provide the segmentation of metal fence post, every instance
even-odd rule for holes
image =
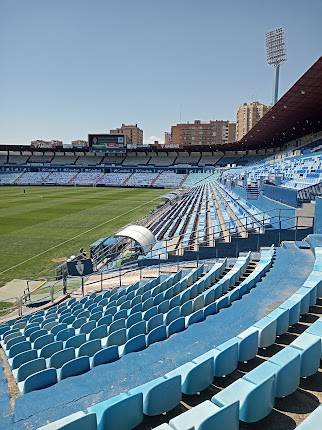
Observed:
[[[158,268],[158,276],[160,276],[160,269],[161,271],[160,266],[160,253],[159,255]]]
[[[85,294],[84,291],[84,277],[81,277],[81,282],[82,294],[83,298]]]
[[[100,279],[101,291],[103,291],[103,274],[104,273],[100,272]]]
[[[51,302],[54,302],[54,287],[52,284],[50,287],[50,294]]]
[[[121,271],[119,268],[119,287],[123,286],[122,285],[121,272]]]

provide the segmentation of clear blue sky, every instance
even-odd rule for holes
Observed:
[[[144,130],[146,143],[155,136],[163,138],[163,132],[179,121],[181,104],[182,108],[182,120],[235,119],[236,109],[243,101],[258,100],[270,104],[272,97],[273,69],[266,65],[264,32],[281,25],[286,28],[288,60],[281,70],[281,93],[285,92],[322,53],[322,0],[69,0],[0,0],[0,143],[29,143],[33,138],[62,139],[67,142],[74,138],[86,138],[89,132],[105,132],[123,123],[138,123]]]

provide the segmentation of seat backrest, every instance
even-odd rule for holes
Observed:
[[[46,362],[45,360],[42,356],[41,358],[37,358],[23,364],[18,368],[17,377],[17,381],[20,382],[25,380],[30,375],[46,368]]]
[[[63,342],[61,341],[57,341],[50,343],[42,348],[39,354],[39,356],[45,358],[45,359],[49,358],[55,353],[63,349]]]
[[[83,356],[87,356],[91,357],[98,351],[102,348],[100,339],[92,339],[94,340],[90,340],[81,345],[79,349],[78,354],[79,357]]]
[[[81,356],[65,363],[62,367],[61,369],[60,378],[63,379],[70,377],[79,375],[85,373],[90,370],[90,366],[89,357],[87,356]]]
[[[75,349],[73,348],[67,348],[65,349],[57,352],[53,354],[50,358],[49,362],[49,366],[57,369],[62,367],[65,363],[75,358]]]
[[[114,345],[113,346],[109,346],[100,350],[94,354],[93,359],[93,365],[94,367],[99,365],[108,363],[113,362],[119,359],[119,355],[118,346]]]
[[[105,324],[103,325],[101,325],[93,329],[89,334],[89,340],[97,339],[101,339],[105,337],[107,337],[108,329],[107,325]]]
[[[53,342],[54,340],[54,335],[52,334],[48,334],[41,336],[36,339],[34,343],[34,349],[40,349],[44,347],[46,345]]]
[[[29,361],[37,358],[37,351],[33,349],[31,350],[32,349],[25,351],[18,354],[13,358],[12,363],[12,369],[16,369],[20,367],[23,364]]]
[[[69,339],[71,337],[75,335],[75,329],[71,327],[64,329],[58,332],[57,337],[56,335],[56,340],[65,341]]]
[[[26,378],[24,385],[24,393],[32,392],[33,391],[46,388],[53,385],[57,383],[57,374],[56,369],[51,368],[49,369],[45,369],[35,373]]]

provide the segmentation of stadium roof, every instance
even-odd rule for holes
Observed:
[[[322,122],[322,57],[320,57],[311,67],[281,98],[263,117],[242,139],[238,142],[240,149],[263,147],[273,147],[280,146],[284,143],[321,130]]]

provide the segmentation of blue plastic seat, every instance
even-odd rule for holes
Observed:
[[[19,343],[26,341],[26,337],[22,335],[18,336],[16,336],[11,338],[11,339],[7,341],[6,346],[6,350],[9,351],[11,347]]]
[[[107,337],[108,329],[107,324],[98,326],[92,330],[89,334],[89,340],[97,339],[101,339]]]
[[[56,340],[59,341],[66,341],[70,338],[74,336],[75,336],[75,329],[72,327],[68,328],[67,328],[60,331],[58,333],[56,336]]]
[[[147,346],[148,346],[156,342],[162,341],[163,340],[167,338],[167,328],[165,325],[161,325],[152,330],[147,336]]]
[[[9,351],[8,357],[11,358],[15,357],[18,354],[31,349],[31,343],[28,341],[24,341],[22,342],[21,342],[12,346]]]
[[[257,328],[250,327],[241,333],[237,336],[238,346],[238,361],[242,362],[246,362],[252,359],[256,356],[258,351],[259,333]]]
[[[172,430],[192,429],[197,430],[225,430],[239,430],[239,403],[235,402],[227,405],[217,405],[210,401],[206,400],[198,405],[170,420],[169,424]],[[162,426],[156,428],[162,430]]]
[[[75,329],[79,329],[81,326],[87,322],[87,318],[85,317],[81,317],[83,318],[78,318],[72,323],[72,327]]]
[[[173,321],[180,317],[180,308],[181,307],[177,306],[168,311],[164,316],[164,322],[167,326],[168,325]]]
[[[154,316],[157,315],[158,311],[158,306],[154,306],[150,308],[147,311],[143,312],[143,318],[146,322],[147,321]]]
[[[139,425],[143,420],[143,396],[141,393],[135,395],[121,394],[99,403],[87,409],[89,413],[95,413],[97,418],[98,430],[104,430],[108,428],[111,430],[127,430],[132,429]]]
[[[102,348],[101,342],[100,339],[94,339],[86,342],[79,347],[78,353],[78,357],[84,356],[88,356],[91,357],[98,351]]]
[[[227,406],[239,401],[239,419],[247,423],[251,423],[256,422],[264,418],[272,411],[274,404],[274,376],[265,377],[258,379],[256,383],[250,381],[244,377],[234,382],[213,397],[210,401],[219,406]]]
[[[45,359],[49,358],[55,353],[63,349],[63,342],[61,341],[55,341],[44,346],[40,351],[39,356],[45,358]]]
[[[155,328],[161,325],[163,325],[163,314],[157,314],[149,319],[146,324],[147,326],[147,332],[149,332]]]
[[[163,377],[157,378],[147,383],[129,391],[129,395],[143,394],[143,411],[145,415],[154,416],[167,412],[175,408],[180,402],[182,397],[181,388],[181,376],[171,376],[169,377]]]
[[[237,368],[238,364],[238,349],[239,343],[237,338],[233,338],[229,340],[218,346],[213,350],[209,353],[214,357],[214,376],[220,377],[225,376],[233,372]]]
[[[270,358],[267,363],[272,363],[279,367],[275,371],[275,397],[284,397],[292,393],[296,390],[300,383],[301,360],[300,351],[298,351],[294,348],[287,347],[282,350]]]
[[[113,317],[112,315],[106,315],[104,316],[97,321],[97,327],[99,327],[101,325],[105,325],[109,326],[112,323]]]
[[[81,333],[88,334],[96,327],[96,321],[89,321],[85,323],[80,327],[79,331],[80,335]]]
[[[60,379],[62,380],[71,377],[80,375],[85,373],[90,370],[90,366],[89,357],[85,356],[81,356],[65,363],[62,367],[60,373]]]
[[[127,341],[127,337],[126,330],[125,328],[121,329],[120,329],[112,333],[108,336],[106,346],[116,345],[118,346],[122,345]]]
[[[259,347],[264,348],[270,346],[274,343],[276,339],[277,325],[277,320],[273,318],[271,318],[267,316],[263,318],[255,324],[254,323],[254,327],[258,328],[259,332]]]
[[[164,314],[168,311],[170,307],[169,306],[169,300],[166,300],[164,301],[158,305],[158,313],[160,313]]]
[[[65,363],[70,361],[75,358],[75,349],[70,347],[57,352],[52,355],[49,360],[49,367],[52,367],[58,369],[62,367]]]
[[[322,405],[320,404],[314,411],[310,413],[300,425],[296,427],[297,429],[298,430],[313,430],[317,429],[321,426],[322,418]]]
[[[291,343],[290,347],[295,348],[300,351],[301,357],[301,377],[307,377],[312,375],[317,372],[320,364],[321,352],[321,339],[314,335],[304,332],[295,340]]]
[[[100,350],[94,354],[93,358],[92,359],[92,365],[93,367],[113,362],[119,359],[119,355],[118,346],[113,345],[115,346],[109,346]]]
[[[103,314],[101,311],[97,311],[99,312],[96,312],[90,315],[89,320],[89,322],[94,321],[96,322],[102,318]]]
[[[33,360],[31,360],[23,364],[18,368],[17,373],[17,382],[19,382],[23,381],[29,376],[34,373],[44,369],[46,368],[46,363],[45,359],[41,357],[42,358],[37,358]]]
[[[109,327],[109,334],[110,334],[121,329],[124,329],[126,325],[126,321],[125,318],[124,318],[114,321]]]
[[[170,323],[167,327],[167,337],[169,337],[174,334],[182,331],[185,330],[185,317],[180,317]]]
[[[123,353],[124,355],[133,352],[137,352],[145,349],[146,347],[146,338],[145,334],[140,334],[130,339],[125,343]]]
[[[126,309],[122,309],[124,310],[121,310],[116,313],[115,314],[113,318],[113,322],[114,321],[122,319],[126,319],[128,315],[128,310]]]
[[[300,300],[296,301],[290,300],[288,299],[278,307],[289,311],[289,325],[291,326],[299,322],[300,318]]]
[[[128,330],[127,338],[130,339],[141,334],[145,334],[146,332],[146,322],[144,321],[139,321],[131,326]]]
[[[60,323],[58,324],[53,327],[52,326],[51,332],[53,335],[57,335],[59,332],[60,331],[67,328],[67,324],[65,323]]]
[[[204,320],[204,310],[202,309],[199,310],[186,317],[186,325],[187,327],[195,323],[196,323],[200,322]]]
[[[65,348],[73,347],[74,348],[79,348],[82,344],[86,342],[86,335],[83,333],[70,337],[69,340],[68,338],[65,344]]]
[[[37,358],[37,351],[32,349],[25,351],[18,354],[13,358],[11,362],[11,366],[12,370],[19,368],[21,365],[27,362]]]
[[[57,374],[56,369],[50,368],[49,369],[45,369],[35,373],[26,378],[24,385],[23,391],[24,393],[28,393],[37,390],[43,389],[51,386],[57,383]]]
[[[212,357],[207,358],[198,358],[179,367],[169,372],[165,375],[166,377],[179,375],[181,378],[181,387],[184,394],[190,395],[194,395],[206,389],[211,384],[213,380],[214,368],[214,361]]]
[[[40,349],[49,344],[50,343],[54,342],[55,339],[53,334],[47,334],[42,336],[41,336],[36,339],[33,346],[34,349]]]
[[[70,430],[97,430],[96,416],[94,413],[90,414],[86,414],[80,411],[46,425],[39,428],[38,430],[55,430],[59,429]]]

